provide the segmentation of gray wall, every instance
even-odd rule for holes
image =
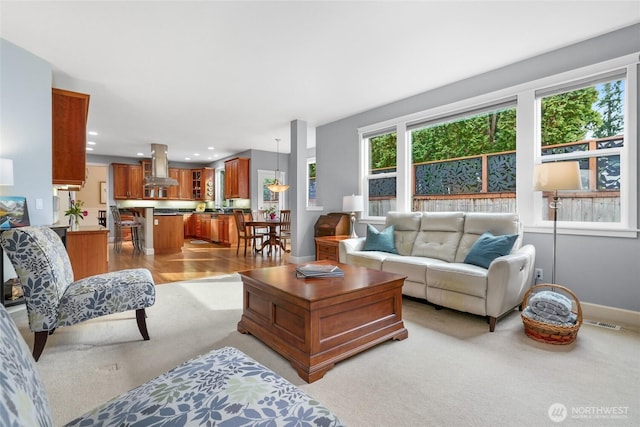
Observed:
[[[340,211],[343,195],[358,192],[358,128],[491,92],[640,51],[640,25],[635,25],[617,31],[464,80],[318,127],[316,135],[318,202],[327,211]],[[572,289],[581,301],[632,310],[640,311],[640,241],[636,238],[614,238],[559,235],[557,246],[556,282]],[[550,280],[552,238],[550,234],[526,233],[524,242],[534,244],[537,250],[536,266],[544,268],[546,279]],[[357,230],[359,235],[365,235],[365,224],[359,224]]]
[[[51,225],[53,218],[52,157],[52,118],[51,105],[52,71],[49,63],[4,39],[0,39],[0,157],[13,159],[14,186],[0,186],[0,196],[26,196],[31,225]],[[41,199],[42,209],[36,209],[36,203]]]

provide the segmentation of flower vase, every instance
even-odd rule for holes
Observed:
[[[71,219],[71,231],[78,231],[80,227],[79,224],[79,220],[78,216],[72,216]]]

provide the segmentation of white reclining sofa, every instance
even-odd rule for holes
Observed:
[[[438,308],[445,307],[487,317],[490,331],[494,331],[496,320],[521,305],[524,294],[533,283],[533,274],[535,258],[535,248],[531,245],[522,245],[523,234],[522,226],[517,214],[505,213],[420,212],[389,212],[386,217],[385,228],[393,226],[393,246],[391,252],[376,250],[365,250],[366,237],[341,241],[339,247],[340,262],[401,274],[407,276],[403,288],[403,294],[428,301]],[[483,250],[479,242],[474,249],[475,241],[488,232],[489,238],[501,236],[515,241],[507,254],[488,261],[487,268],[472,263],[468,257],[473,248],[473,254],[477,259],[478,252]]]

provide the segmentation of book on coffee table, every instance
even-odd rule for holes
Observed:
[[[296,272],[297,278],[312,278],[335,277],[343,277],[345,272],[337,266],[333,265],[328,265],[308,264],[303,266],[296,268]]]

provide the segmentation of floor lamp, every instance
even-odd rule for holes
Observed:
[[[553,250],[552,254],[553,258],[552,271],[552,284],[556,284],[555,280],[556,266],[556,248],[557,226],[557,212],[560,204],[558,201],[558,190],[577,190],[581,189],[581,184],[579,162],[575,161],[567,161],[563,162],[551,162],[536,165],[535,172],[534,191],[553,191],[553,199],[549,206],[553,211]]]
[[[350,220],[351,226],[351,231],[350,238],[356,238],[358,237],[355,231],[355,223],[356,219],[355,214],[357,212],[362,212],[364,209],[363,195],[352,195],[350,196],[343,196],[343,211],[347,212],[351,212]]]

